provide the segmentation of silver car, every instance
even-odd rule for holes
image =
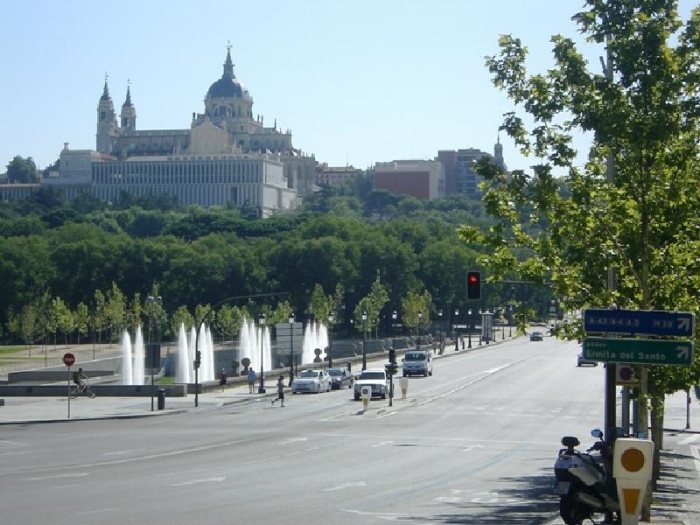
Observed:
[[[320,370],[308,369],[300,372],[297,377],[294,378],[292,384],[292,394],[302,393],[306,392],[313,393],[327,392],[331,390],[331,380],[327,370]]]

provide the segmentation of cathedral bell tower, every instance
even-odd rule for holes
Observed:
[[[135,125],[136,121],[136,112],[133,104],[131,100],[130,89],[130,85],[128,85],[127,90],[126,99],[121,109],[120,120],[120,125],[122,130],[127,130],[132,131],[136,129]]]
[[[109,93],[107,78],[105,76],[105,82],[102,96],[100,98],[97,110],[97,120],[96,149],[98,152],[110,154],[112,151],[113,141],[118,133],[118,126],[112,100]]]

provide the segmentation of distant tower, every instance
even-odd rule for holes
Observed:
[[[498,167],[506,171],[506,168],[503,156],[503,147],[500,141],[500,135],[497,139],[497,142],[494,147],[494,153],[495,161]]]
[[[96,151],[104,153],[111,153],[112,149],[113,139],[118,132],[118,126],[112,100],[109,93],[107,78],[106,74],[103,93],[100,98],[97,110],[97,122],[96,145]]]
[[[130,89],[130,85],[128,85],[127,88],[126,100],[122,106],[120,118],[121,126],[121,130],[128,130],[132,131],[136,129],[135,125],[136,121],[136,112],[133,104],[131,100]]]

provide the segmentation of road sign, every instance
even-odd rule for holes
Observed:
[[[64,364],[69,367],[73,365],[75,362],[75,358],[74,354],[70,353],[65,353],[62,359]]]
[[[643,339],[587,337],[583,340],[583,357],[592,361],[658,365],[673,365],[688,366],[692,363],[694,355],[694,343],[690,341],[676,340],[665,340],[659,339],[655,340]]]
[[[613,333],[634,335],[638,334],[662,336],[692,337],[695,333],[695,316],[692,312],[672,311],[592,309],[586,309],[583,314],[584,318],[584,329],[586,333]]]

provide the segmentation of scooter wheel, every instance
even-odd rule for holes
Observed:
[[[560,498],[560,516],[566,525],[582,525],[584,521],[590,517],[590,513],[587,508],[586,508],[578,502],[575,499],[572,495],[567,495]]]

